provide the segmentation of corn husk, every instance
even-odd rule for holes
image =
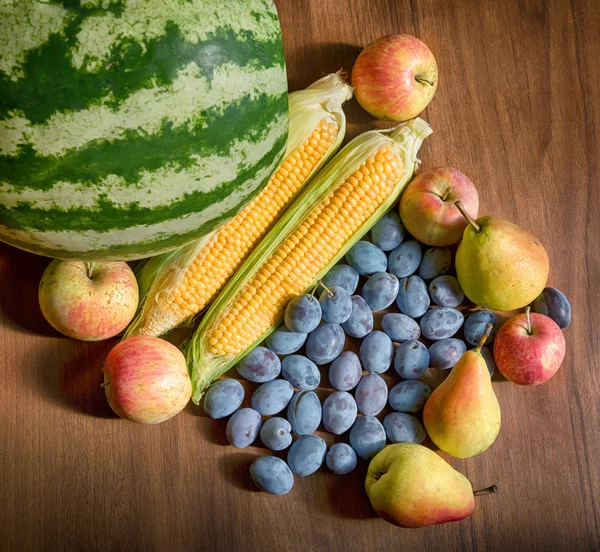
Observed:
[[[183,320],[173,311],[165,308],[172,297],[172,293],[181,283],[187,269],[196,258],[208,250],[207,246],[219,231],[217,230],[177,250],[152,258],[141,267],[137,274],[142,300],[136,316],[127,329],[125,337],[141,334],[159,336],[181,324],[190,323],[198,313]],[[323,77],[305,89],[289,94],[289,129],[287,146],[284,160],[297,150],[311,135],[322,119],[337,123],[339,130],[337,137],[327,154],[318,163],[303,183],[304,188],[331,157],[337,152],[345,135],[346,119],[341,105],[352,97],[352,87],[346,83],[341,72],[337,72]]]
[[[282,320],[278,320],[244,352],[234,356],[222,356],[213,354],[208,347],[207,336],[211,329],[228,311],[236,297],[248,281],[274,252],[322,201],[350,176],[371,155],[382,146],[389,145],[404,160],[404,173],[391,194],[351,237],[328,264],[318,274],[304,291],[308,292],[346,253],[396,202],[402,191],[412,178],[418,164],[417,154],[423,141],[432,131],[429,125],[419,117],[389,130],[365,132],[346,145],[301,194],[288,209],[284,215],[247,259],[221,292],[206,314],[197,330],[184,346],[193,387],[192,400],[197,404],[208,385],[254,348],[276,328]]]

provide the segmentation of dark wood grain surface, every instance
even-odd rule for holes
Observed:
[[[361,47],[383,34],[402,32],[417,35],[432,48],[440,68],[440,84],[435,99],[423,115],[435,130],[422,149],[423,166],[452,165],[466,173],[477,185],[481,200],[480,212],[505,217],[535,232],[547,247],[551,260],[550,284],[562,289],[573,303],[573,321],[566,333],[567,353],[563,367],[551,381],[537,388],[521,388],[500,380],[493,384],[504,414],[500,437],[485,455],[452,463],[478,487],[498,484],[500,494],[478,498],[474,514],[463,522],[416,530],[397,529],[374,516],[363,488],[365,465],[348,477],[336,477],[324,470],[308,478],[297,478],[292,493],[280,499],[255,491],[247,472],[251,460],[267,451],[259,446],[237,451],[226,445],[223,423],[212,421],[192,405],[176,418],[157,427],[142,427],[114,417],[100,388],[102,360],[116,340],[89,345],[61,337],[44,322],[37,304],[37,283],[48,261],[0,244],[0,549],[30,551],[79,550],[168,551],[172,550],[255,551],[292,550],[344,551],[383,550],[600,550],[600,333],[598,329],[600,306],[600,4],[593,0],[278,0],[291,90],[300,89],[324,74],[343,67],[349,71]],[[348,137],[383,123],[376,122],[353,101],[347,105]]]

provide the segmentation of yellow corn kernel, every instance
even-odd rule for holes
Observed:
[[[387,146],[382,146],[371,156],[350,176],[333,190],[306,218],[281,246],[270,255],[258,274],[248,281],[230,305],[230,310],[235,309],[242,313],[245,302],[260,293],[262,299],[260,310],[253,312],[251,317],[222,317],[208,333],[209,350],[212,354],[227,356],[240,354],[251,345],[280,318],[287,302],[293,297],[303,292],[350,238],[354,229],[369,218],[386,199],[403,173],[403,160]],[[351,212],[358,212],[360,216],[351,221],[339,211],[351,199],[355,202]],[[285,260],[290,258],[294,277],[289,278],[289,269],[281,270]],[[359,188],[367,191],[362,194],[358,193]],[[318,239],[324,233],[328,239]],[[221,335],[228,335],[227,341],[222,339]],[[316,242],[323,247],[316,248]]]

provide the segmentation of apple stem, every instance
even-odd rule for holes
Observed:
[[[103,388],[104,388],[110,384],[110,380],[109,382],[105,382],[101,383],[100,387]]]
[[[525,313],[526,315],[526,320],[527,328],[526,328],[528,335],[531,335],[532,333],[531,323],[530,316],[530,307],[528,306],[527,305]]]
[[[481,489],[473,491],[473,495],[476,496],[485,495],[495,493],[497,493],[499,489],[496,485],[493,485],[486,488]]]
[[[487,323],[485,331],[480,340],[475,350],[475,352],[479,353],[482,347],[490,335],[493,328],[493,326],[491,323]]]
[[[468,222],[475,230],[478,234],[481,230],[481,226],[469,215],[465,208],[460,201],[456,201],[454,204],[463,216]]]
[[[336,294],[332,291],[326,286],[324,284],[322,281],[323,280],[319,280],[318,284],[325,289],[330,297],[336,296],[334,295]]]
[[[445,191],[441,198],[442,201],[446,201],[448,197],[452,190],[451,186],[450,188],[449,186]]]
[[[93,272],[95,264],[94,262],[88,262],[87,264],[86,262],[87,275],[89,279],[92,279]]]
[[[415,80],[421,84],[426,84],[433,87],[434,86],[434,82],[425,78],[421,76],[415,76]]]

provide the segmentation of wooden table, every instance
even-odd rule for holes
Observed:
[[[452,463],[478,487],[497,484],[501,493],[479,498],[473,515],[463,522],[417,530],[396,529],[375,516],[363,489],[364,465],[347,477],[336,477],[324,470],[311,477],[297,478],[292,493],[282,498],[256,492],[248,475],[249,462],[267,450],[256,446],[240,451],[226,445],[223,423],[209,420],[198,407],[189,406],[180,416],[158,427],[144,427],[120,420],[111,413],[99,384],[103,359],[116,340],[88,345],[61,337],[44,322],[37,304],[37,285],[48,260],[0,244],[0,369],[3,381],[0,396],[0,550],[170,551],[379,550],[600,550],[600,331],[600,246],[600,4],[595,0],[278,0],[292,91],[342,67],[349,71],[362,46],[386,33],[405,32],[421,37],[435,53],[440,69],[440,87],[424,116],[435,130],[422,149],[423,166],[452,165],[466,173],[478,186],[483,212],[505,217],[535,232],[547,246],[552,262],[550,281],[571,299],[574,320],[566,332],[567,354],[563,367],[551,381],[538,388],[522,388],[503,381],[494,384],[502,409],[503,425],[498,440],[485,455]],[[383,124],[374,121],[353,101],[347,105],[348,137]]]

